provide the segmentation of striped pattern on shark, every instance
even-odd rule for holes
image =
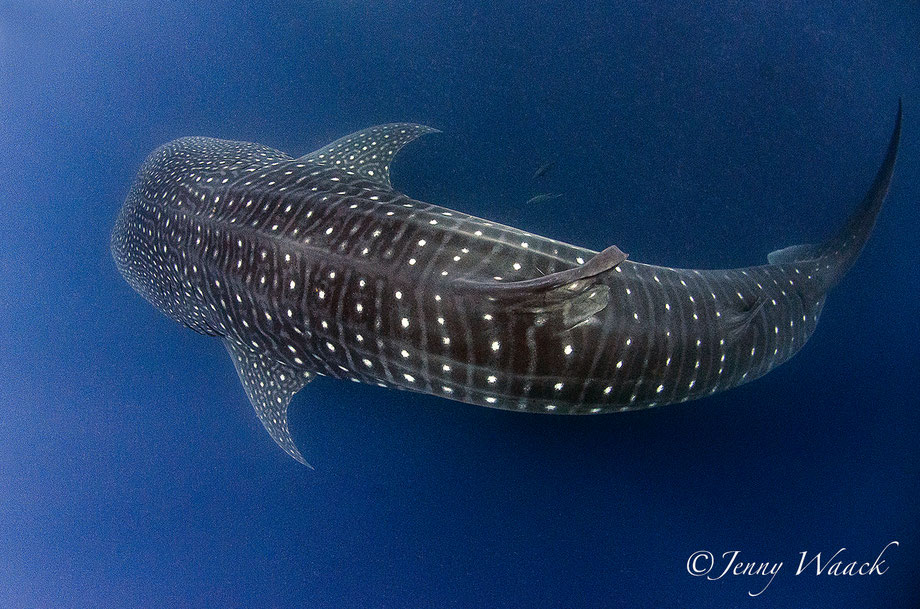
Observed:
[[[726,270],[677,269],[632,262],[615,246],[596,252],[410,198],[391,188],[389,162],[404,145],[435,129],[413,124],[387,124],[354,133],[300,158],[257,144],[196,137],[178,139],[155,150],[144,163],[114,226],[111,243],[114,259],[127,282],[157,308],[185,326],[223,340],[259,418],[278,445],[299,462],[306,463],[288,431],[287,409],[292,397],[317,374],[430,394],[482,406],[537,413],[590,414],[630,410],[700,398],[751,381],[793,357],[814,331],[827,293],[852,265],[869,236],[891,180],[901,128],[901,105],[886,157],[868,194],[839,233],[821,245],[797,245],[771,254],[765,265]]]

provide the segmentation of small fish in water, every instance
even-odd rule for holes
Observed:
[[[556,163],[555,161],[551,161],[543,164],[536,170],[532,177],[533,180],[543,177],[555,167]]]
[[[542,193],[544,194],[539,194],[529,199],[526,203],[528,204],[538,204],[547,202],[562,197],[562,193]]]

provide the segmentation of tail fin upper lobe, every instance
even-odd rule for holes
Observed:
[[[815,247],[811,254],[810,258],[822,260],[829,268],[825,281],[825,290],[835,286],[852,266],[862,250],[874,227],[876,219],[889,188],[892,177],[900,139],[902,120],[902,104],[899,99],[896,121],[885,158],[870,189],[858,207],[851,215],[844,226],[834,237]]]
[[[896,121],[885,158],[870,189],[858,207],[851,215],[843,227],[834,237],[819,245],[805,244],[795,245],[771,252],[768,257],[768,263],[779,265],[809,261],[818,262],[818,268],[822,270],[819,285],[811,286],[816,292],[815,296],[822,295],[835,286],[851,267],[859,255],[871,233],[885,197],[888,191],[892,176],[900,138],[902,119],[902,105],[899,99]]]

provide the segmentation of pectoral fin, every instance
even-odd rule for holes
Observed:
[[[272,438],[285,452],[299,462],[313,469],[305,460],[299,451],[290,435],[287,418],[288,405],[293,396],[315,376],[309,372],[298,371],[225,338],[223,342],[229,353],[246,392],[261,422]]]
[[[359,175],[385,188],[391,188],[389,173],[390,162],[402,148],[422,135],[439,132],[438,130],[424,125],[405,123],[393,123],[371,127],[345,136],[301,158],[313,162],[339,168]]]

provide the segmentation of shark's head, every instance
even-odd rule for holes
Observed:
[[[140,282],[140,278],[143,273],[143,265],[145,244],[140,237],[142,231],[139,226],[139,218],[137,214],[139,203],[139,191],[140,175],[136,181],[119,211],[111,234],[110,247],[112,256],[119,271],[122,275],[134,289],[142,293]]]
[[[136,291],[162,311],[181,322],[185,323],[180,314],[181,304],[169,295],[177,293],[176,276],[163,269],[175,269],[175,260],[168,236],[179,237],[175,226],[171,226],[168,202],[177,192],[174,180],[169,177],[179,171],[182,153],[181,139],[159,148],[149,155],[143,164],[118,214],[111,234],[110,247],[116,266],[125,279]]]
[[[153,286],[147,284],[151,279],[158,252],[156,218],[162,215],[162,195],[165,191],[162,187],[162,176],[171,154],[171,143],[156,149],[144,161],[118,214],[112,231],[110,243],[112,256],[119,271],[133,288],[147,297],[147,293]]]
[[[170,142],[153,151],[144,162],[118,215],[111,236],[111,252],[119,271],[133,288],[158,309],[180,323],[206,334],[214,333],[205,297],[199,290],[190,288],[189,278],[198,274],[204,253],[194,248],[201,243],[202,225],[217,212],[228,198],[221,189],[231,173],[249,170],[275,162],[290,160],[289,156],[267,147],[255,144],[200,137],[185,137]]]

